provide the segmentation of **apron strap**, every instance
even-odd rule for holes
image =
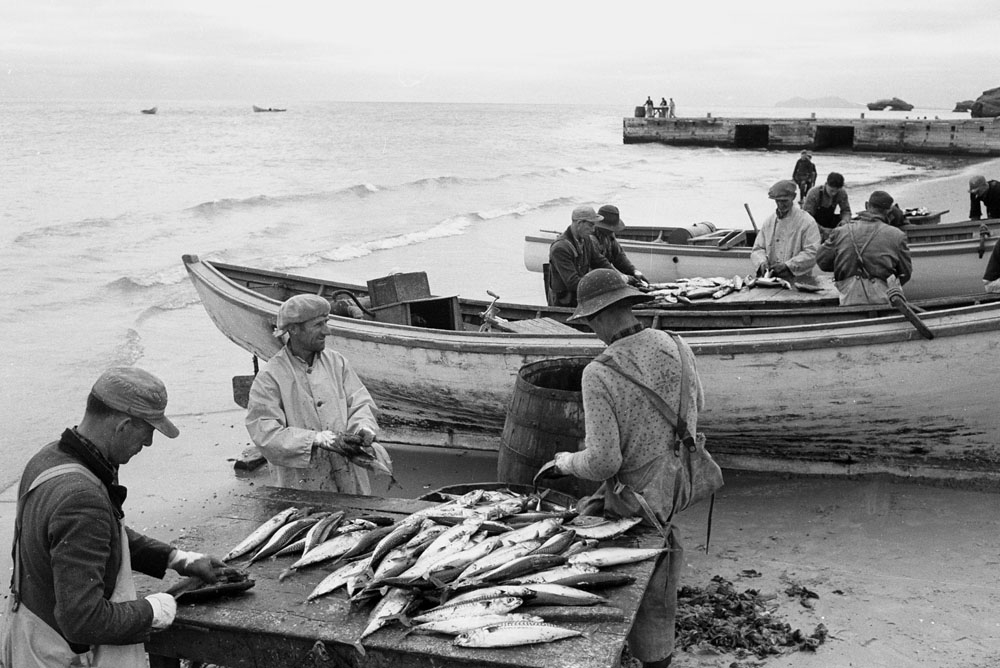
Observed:
[[[21,565],[19,554],[19,541],[22,525],[22,519],[24,502],[28,495],[43,483],[66,474],[75,473],[81,474],[99,486],[103,486],[98,477],[91,471],[79,463],[67,463],[49,468],[40,473],[32,482],[24,493],[19,496],[17,502],[12,552],[13,565],[10,589],[12,600],[12,611],[16,611],[20,604],[20,597],[19,593]]]

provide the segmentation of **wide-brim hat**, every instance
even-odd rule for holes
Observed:
[[[596,223],[596,228],[610,231],[616,233],[621,232],[626,227],[620,216],[618,208],[612,205],[603,205],[598,210],[598,214],[604,219]]]
[[[114,367],[104,372],[93,385],[91,393],[107,406],[132,417],[144,420],[169,438],[176,438],[180,431],[164,414],[167,403],[167,393],[164,383],[158,378],[145,370],[134,367]]]
[[[594,270],[588,273],[580,280],[577,290],[578,305],[567,321],[573,321],[589,317],[614,304],[626,300],[637,302],[647,299],[646,295],[628,284],[622,274],[615,270],[602,268]]]

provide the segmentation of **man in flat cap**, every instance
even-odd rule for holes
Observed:
[[[595,496],[582,500],[578,509],[584,514],[614,513],[642,517],[646,525],[659,529],[666,552],[658,558],[628,637],[630,652],[647,668],[665,668],[670,665],[674,646],[677,588],[684,559],[679,533],[671,519],[688,505],[689,495],[681,449],[703,446],[700,436],[695,437],[699,410],[704,406],[704,394],[691,348],[678,335],[643,327],[633,315],[632,304],[646,299],[644,294],[628,285],[621,274],[611,269],[596,269],[585,276],[578,287],[579,305],[569,320],[584,320],[608,348],[584,368],[582,379],[586,446],[577,452],[559,452],[539,472],[539,478],[549,472],[594,481],[606,481]]]
[[[851,220],[852,213],[847,192],[844,187],[845,181],[842,174],[835,172],[830,172],[823,185],[811,188],[806,194],[801,206],[804,211],[813,217],[820,228],[821,239],[825,239],[831,230],[839,225],[845,224]]]
[[[163,383],[153,375],[135,367],[117,367],[103,372],[90,391],[82,421],[36,453],[26,466],[19,485],[13,544],[14,567],[10,594],[0,628],[0,665],[12,668],[30,668],[38,666],[114,666],[118,668],[146,668],[147,662],[143,643],[154,629],[164,629],[173,622],[177,603],[169,593],[156,593],[137,600],[132,569],[161,579],[167,568],[214,583],[225,570],[224,564],[216,558],[179,549],[135,532],[123,523],[126,489],[118,483],[118,470],[151,443],[156,430],[173,439],[179,431],[164,413],[168,397]]]
[[[619,271],[626,276],[629,283],[636,285],[647,284],[641,271],[636,269],[616,238],[616,234],[625,229],[625,222],[621,219],[619,209],[613,205],[603,205],[598,210],[598,215],[603,219],[596,223],[593,235],[601,254]]]
[[[601,253],[593,236],[596,223],[604,219],[589,206],[581,206],[574,209],[571,215],[571,224],[551,245],[549,251],[547,298],[548,305],[576,307],[577,301],[576,291],[581,278],[594,268],[613,268],[611,264]]]
[[[970,178],[969,184],[970,206],[969,219],[978,220],[982,218],[982,210],[981,203],[986,205],[986,218],[1000,218],[1000,182],[993,180],[987,181],[983,175],[977,175]]]
[[[276,486],[366,495],[372,492],[367,471],[349,459],[371,444],[378,432],[376,403],[343,355],[325,346],[330,302],[317,295],[296,295],[285,301],[279,309],[275,334],[286,342],[284,347],[270,359],[257,375],[251,387],[245,424],[252,439],[268,460]]]
[[[856,220],[834,229],[817,252],[817,264],[823,271],[833,271],[836,287],[840,293],[840,305],[873,304],[889,304],[888,291],[890,285],[902,286],[911,278],[912,265],[905,232],[888,224],[888,217],[894,203],[893,198],[885,191],[873,191],[865,205],[865,209]]]
[[[789,180],[777,181],[769,190],[768,196],[775,201],[776,209],[764,222],[756,236],[751,255],[752,266],[758,276],[768,275],[795,282],[814,283],[815,256],[820,243],[820,233],[815,219],[796,205],[797,184]]]

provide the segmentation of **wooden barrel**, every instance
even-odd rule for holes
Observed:
[[[593,359],[588,357],[569,357],[546,359],[524,365],[519,371],[505,421],[498,461],[498,481],[531,485],[534,476],[542,465],[551,460],[556,452],[581,450],[584,444],[585,427],[581,387],[583,368]],[[600,484],[596,482],[579,480],[571,477],[544,480],[543,485],[579,497],[591,494]]]
[[[634,116],[637,118],[641,118],[645,117],[645,106],[635,106]]]

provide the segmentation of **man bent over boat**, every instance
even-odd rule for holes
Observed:
[[[257,375],[251,387],[245,424],[252,439],[269,462],[274,482],[277,486],[353,494],[371,494],[367,470],[349,460],[371,444],[378,432],[377,405],[343,355],[326,347],[330,302],[318,295],[296,295],[285,301],[279,309],[275,334],[287,342]]]
[[[595,225],[604,219],[588,206],[581,206],[574,209],[571,215],[571,224],[551,245],[549,251],[549,284],[546,291],[547,303],[551,306],[568,306],[575,307],[577,303],[577,288],[580,281],[590,270],[598,268],[612,268],[612,264],[602,254],[593,235]]]

